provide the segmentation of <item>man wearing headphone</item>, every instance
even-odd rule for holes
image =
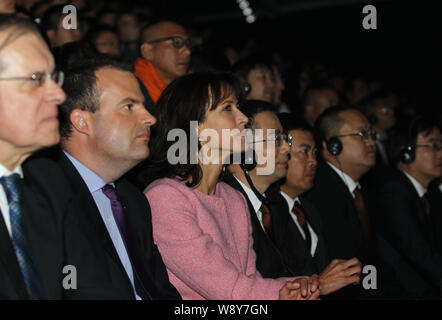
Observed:
[[[381,266],[379,282],[386,298],[423,299],[432,299],[441,298],[442,270],[442,255],[439,249],[441,228],[437,223],[442,210],[438,205],[440,198],[434,201],[432,197],[428,196],[427,189],[431,182],[441,176],[442,170],[442,135],[436,125],[423,118],[415,118],[407,124],[397,128],[392,136],[393,156],[396,167],[373,187],[373,201],[376,207],[374,220],[378,234],[378,250]]]
[[[355,108],[348,106],[335,106],[327,109],[318,118],[315,123],[318,136],[317,142],[321,150],[323,161],[318,165],[317,172],[313,188],[306,195],[307,199],[314,203],[323,221],[324,237],[331,257],[339,259],[349,259],[356,257],[361,261],[363,265],[369,262],[369,253],[372,249],[371,240],[371,226],[368,206],[362,194],[365,190],[358,181],[375,164],[376,150],[374,139],[376,134],[372,129],[371,125],[365,116]],[[351,299],[360,298],[360,286],[352,286],[339,291],[339,298]]]
[[[254,56],[238,61],[232,68],[232,72],[239,78],[242,83],[247,99],[260,100],[266,101],[271,103],[275,102],[275,84],[272,73],[272,65],[262,57],[258,56]]]
[[[279,194],[279,185],[274,183],[285,177],[287,173],[291,140],[287,133],[283,132],[283,128],[277,116],[273,111],[275,106],[267,102],[256,100],[247,100],[242,107],[242,112],[249,117],[251,129],[262,129],[264,133],[264,139],[255,140],[253,147],[256,152],[256,161],[253,166],[245,161],[241,164],[233,164],[229,166],[230,176],[225,179],[231,186],[241,192],[247,200],[252,222],[252,232],[254,243],[253,247],[256,254],[256,268],[265,277],[277,278],[278,277],[300,275],[311,275],[319,271],[312,268],[292,268],[296,265],[289,262],[279,246],[284,240],[289,241],[294,239],[287,236],[287,232],[292,232],[292,228],[287,229],[286,226],[294,223],[283,203],[282,211],[274,190]],[[321,295],[327,295],[351,283],[358,282],[360,278],[356,274],[360,269],[359,263],[354,259],[350,261],[335,261],[326,267],[321,268],[322,273],[320,278],[321,288]],[[269,174],[260,174],[259,168],[267,165],[260,160],[260,155],[267,155],[268,161],[275,161],[274,170]],[[274,149],[270,146],[274,142]],[[275,134],[269,132],[273,130]]]
[[[287,137],[278,118],[274,112],[274,106],[270,103],[258,100],[246,100],[242,106],[242,112],[249,117],[251,129],[263,129],[263,138],[254,141],[253,147],[258,155],[266,155],[269,161],[275,161],[273,173],[267,175],[259,174],[259,169],[269,165],[265,163],[261,163],[261,159],[254,159],[253,164],[245,161],[241,164],[230,164],[229,169],[230,175],[225,179],[228,184],[242,193],[247,200],[250,213],[253,231],[252,233],[254,242],[253,246],[256,254],[256,267],[263,277],[274,278],[295,275],[282,260],[282,256],[272,241],[272,233],[276,232],[273,228],[266,198],[263,195],[272,184],[285,176],[287,172],[289,148]]]

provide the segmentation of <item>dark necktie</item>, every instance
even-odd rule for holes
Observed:
[[[371,234],[371,227],[370,220],[367,208],[366,207],[364,199],[361,192],[357,186],[353,192],[355,197],[354,202],[355,207],[362,225],[363,230],[367,248],[371,247],[370,246]]]
[[[111,203],[112,212],[124,243],[133,269],[134,277],[139,280],[145,292],[150,299],[161,298],[160,294],[157,291],[155,286],[149,278],[139,253],[139,247],[136,242],[135,242],[127,220],[125,216],[124,211],[113,186],[111,185],[105,185],[102,189],[103,193],[110,199]]]
[[[431,207],[430,202],[428,198],[428,194],[426,192],[422,197],[422,201],[424,205],[425,209],[425,212],[427,216],[430,220],[431,222]]]
[[[262,215],[262,223],[267,234],[272,240],[273,237],[271,224],[272,226],[271,217],[271,213],[268,207],[263,203],[262,202],[260,209],[260,211]]]
[[[292,211],[296,216],[299,224],[304,232],[305,236],[305,242],[307,247],[310,253],[311,247],[311,235],[308,228],[306,217],[301,204],[297,201],[296,201],[292,209]]]
[[[38,275],[32,258],[26,233],[25,232],[22,219],[20,200],[21,176],[15,172],[14,174],[0,178],[0,183],[3,187],[8,201],[12,235],[12,242],[17,258],[18,263],[22,273],[27,290],[30,299],[35,300],[42,299],[41,288]]]

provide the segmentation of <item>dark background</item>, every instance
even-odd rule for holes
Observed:
[[[440,66],[441,52],[439,48],[441,24],[437,5],[438,1],[409,1],[309,0],[248,0],[257,17],[256,23],[251,24],[247,23],[235,0],[185,1],[179,0],[130,1],[132,5],[148,6],[151,10],[153,19],[172,18],[190,28],[207,42],[229,43],[237,47],[243,46],[253,38],[256,49],[278,52],[293,71],[303,64],[321,63],[351,74],[362,74],[369,79],[381,79],[392,89],[405,94],[426,113],[440,112],[442,100],[440,96],[441,86]],[[362,26],[363,17],[362,8],[368,4],[374,5],[377,10],[377,30],[365,30]],[[286,90],[291,90],[289,82]]]

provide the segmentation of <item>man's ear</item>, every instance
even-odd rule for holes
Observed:
[[[152,61],[154,57],[153,50],[153,45],[145,42],[145,43],[142,44],[140,48],[141,54],[142,57],[147,60]]]
[[[88,135],[90,134],[90,113],[79,109],[75,109],[71,112],[70,117],[70,121],[73,127],[73,129],[80,133]]]

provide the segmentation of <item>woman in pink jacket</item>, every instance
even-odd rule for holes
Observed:
[[[223,162],[233,153],[245,151],[245,126],[248,121],[237,106],[243,92],[236,79],[228,74],[210,74],[202,73],[188,75],[171,83],[161,96],[156,106],[158,120],[155,134],[151,142],[151,158],[153,165],[149,173],[150,181],[156,180],[146,188],[145,193],[151,206],[154,238],[167,267],[170,279],[184,299],[316,299],[319,294],[317,277],[264,279],[256,269],[251,224],[245,197],[219,179],[223,171]],[[233,130],[232,136],[227,135],[223,141],[223,130],[227,129]]]

